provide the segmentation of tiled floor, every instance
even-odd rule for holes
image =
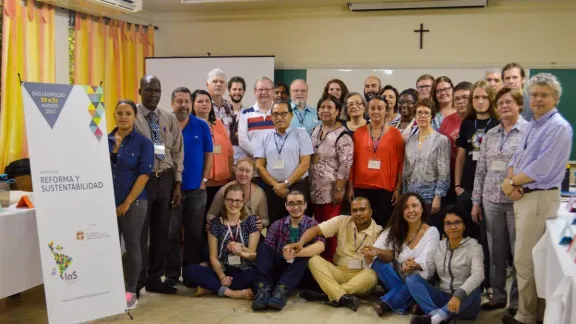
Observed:
[[[192,291],[180,285],[178,294],[169,296],[143,292],[137,308],[131,312],[135,320],[131,320],[127,314],[101,319],[92,323],[141,324],[210,323],[253,324],[293,324],[300,323],[319,324],[323,323],[336,324],[374,324],[378,323],[399,324],[408,324],[411,316],[391,315],[386,315],[380,318],[376,315],[371,306],[372,302],[377,298],[377,294],[369,300],[363,300],[358,312],[353,312],[345,307],[336,309],[319,302],[305,302],[294,294],[283,311],[265,311],[256,313],[252,311],[249,301],[220,298],[215,296],[193,297]],[[0,324],[41,324],[48,323],[43,288],[40,286],[24,293],[20,297],[0,300]],[[491,312],[483,312],[477,321],[458,321],[458,323],[477,323],[498,324],[505,311],[500,310]]]

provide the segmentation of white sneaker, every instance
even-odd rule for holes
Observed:
[[[136,294],[128,292],[127,291],[125,295],[127,304],[127,310],[131,310],[135,308],[138,302],[136,295]]]

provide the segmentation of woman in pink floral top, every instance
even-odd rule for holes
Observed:
[[[353,157],[353,140],[346,128],[338,119],[341,111],[342,105],[333,95],[323,95],[317,106],[319,118],[322,123],[314,128],[311,135],[311,139],[315,154],[312,159],[310,168],[311,180],[311,199],[314,216],[318,222],[326,221],[341,214],[342,202],[344,195],[345,186],[349,176]],[[325,251],[323,257],[331,261],[336,250],[337,240],[333,239],[327,239]]]

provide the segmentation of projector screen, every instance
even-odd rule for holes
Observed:
[[[204,57],[160,57],[146,58],[146,74],[158,77],[162,85],[162,94],[159,106],[164,109],[171,111],[172,109],[170,103],[172,91],[176,88],[181,86],[189,88],[192,92],[197,89],[202,89],[207,90],[206,84],[208,72],[216,68],[220,68],[226,75],[227,81],[234,76],[240,76],[244,78],[246,82],[246,92],[242,102],[244,107],[250,107],[255,103],[254,86],[255,79],[265,76],[274,81],[274,56],[235,56],[217,57],[208,56]],[[228,91],[226,91],[225,98],[229,99]]]

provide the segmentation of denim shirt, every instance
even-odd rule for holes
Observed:
[[[134,130],[123,139],[116,158],[116,164],[111,160],[111,166],[113,178],[115,201],[117,206],[121,205],[128,196],[138,177],[143,174],[147,175],[151,174],[154,161],[154,146],[150,140]],[[116,146],[115,135],[118,129],[116,127],[108,136],[109,150],[111,156]],[[137,198],[137,200],[147,200],[146,190],[143,190]]]

